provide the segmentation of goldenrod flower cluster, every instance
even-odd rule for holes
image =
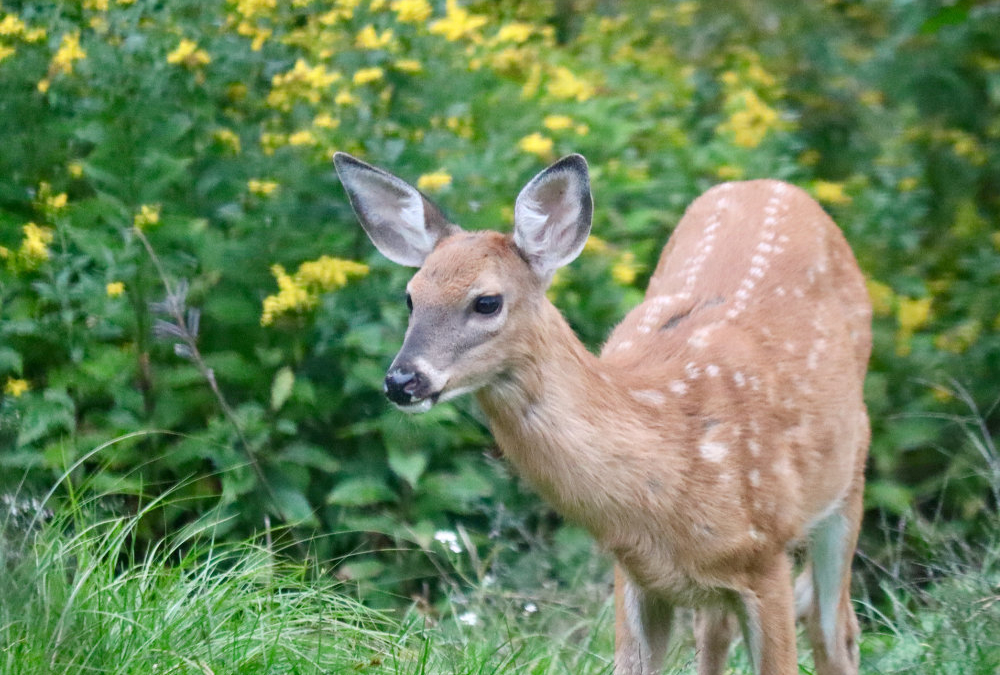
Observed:
[[[40,92],[46,93],[50,86],[51,78],[60,75],[67,75],[72,74],[75,62],[85,59],[87,55],[86,51],[80,46],[80,32],[65,33],[61,39],[59,47],[50,62],[47,77],[38,82],[37,88]]]
[[[568,68],[560,66],[553,69],[547,87],[548,94],[557,99],[570,100],[581,102],[588,100],[594,95],[595,89],[591,83],[573,74]]]
[[[197,43],[187,38],[183,38],[178,45],[167,57],[167,63],[174,65],[180,65],[189,69],[195,69],[205,65],[211,62],[211,56],[204,50],[199,48]]]
[[[125,288],[124,283],[120,281],[113,282],[109,282],[106,286],[106,295],[112,298],[120,296],[124,292]]]
[[[286,72],[275,75],[272,79],[272,89],[267,100],[269,106],[288,112],[297,101],[305,101],[312,104],[317,104],[332,85],[342,78],[341,73],[334,71],[330,71],[323,65],[310,66],[305,60],[300,58],[296,62],[292,69]]]
[[[726,107],[730,112],[729,118],[719,127],[720,131],[730,134],[735,145],[746,148],[757,148],[769,132],[777,128],[780,122],[780,117],[777,111],[766,104],[753,89],[747,88],[737,92],[727,95]]]
[[[552,139],[536,132],[522,138],[518,143],[518,148],[526,153],[538,155],[539,157],[546,158],[552,155],[553,143]]]
[[[813,183],[813,193],[818,200],[825,203],[834,204],[846,204],[851,202],[851,197],[845,193],[845,186],[843,183],[818,180]]]
[[[141,230],[153,225],[157,225],[160,221],[161,207],[159,204],[153,205],[143,204],[140,208],[139,212],[133,217],[133,226]]]
[[[488,20],[486,16],[471,13],[463,7],[459,6],[457,0],[447,0],[445,17],[429,24],[429,31],[433,34],[441,35],[450,41],[456,41],[466,39],[475,43],[479,43],[483,40],[479,30],[487,24]]]
[[[40,182],[35,202],[35,206],[49,217],[64,209],[68,203],[68,197],[66,193],[53,193],[51,186],[48,182]]]
[[[16,53],[16,48],[3,41],[9,39],[21,40],[28,43],[38,42],[46,37],[46,31],[41,28],[30,28],[14,13],[4,15],[0,22],[0,62]]]
[[[230,129],[226,128],[218,128],[213,133],[213,138],[216,142],[225,147],[234,154],[239,154],[241,151],[241,143],[239,135]]]
[[[355,39],[355,46],[361,49],[372,50],[383,49],[392,43],[394,35],[392,29],[387,29],[380,33],[375,29],[374,25],[368,24],[358,33]]]
[[[419,177],[417,183],[416,187],[420,190],[428,192],[438,192],[451,184],[453,178],[447,171],[441,170],[440,171],[424,174]]]
[[[248,180],[248,189],[253,195],[261,197],[267,197],[273,194],[278,189],[279,185],[278,183],[274,181],[255,179]]]
[[[13,253],[8,248],[0,247],[0,259],[6,260],[9,268],[13,270],[24,270],[29,271],[34,270],[50,258],[50,251],[48,246],[53,240],[53,231],[49,228],[40,226],[33,222],[29,222],[22,227],[23,237],[19,249]]]
[[[432,14],[433,8],[427,0],[394,0],[390,4],[390,9],[396,13],[398,21],[405,23],[423,24]]]
[[[279,292],[264,299],[262,305],[261,325],[265,326],[272,325],[276,318],[283,314],[310,310],[318,304],[320,294],[342,288],[350,279],[366,276],[369,270],[367,265],[353,261],[325,256],[316,260],[302,263],[294,275],[289,275],[281,265],[273,265],[271,270],[278,284]]]
[[[352,82],[356,85],[362,85],[367,84],[381,80],[384,75],[384,70],[379,67],[370,67],[360,69],[354,73]]]
[[[899,327],[896,337],[896,351],[899,356],[907,356],[911,350],[911,339],[914,333],[928,323],[931,316],[932,298],[928,297],[915,299],[907,297],[901,297],[898,301],[896,316]]]
[[[8,395],[15,398],[19,397],[29,390],[30,390],[30,385],[28,381],[23,379],[17,379],[8,377],[4,386],[4,394]]]

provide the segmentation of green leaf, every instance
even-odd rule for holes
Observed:
[[[339,483],[329,494],[326,499],[327,503],[343,506],[365,506],[394,500],[395,495],[381,478],[373,476],[364,476],[360,477],[349,478]]]
[[[295,375],[290,367],[286,366],[278,370],[272,383],[271,392],[271,408],[274,412],[280,410],[291,394],[295,380]]]
[[[428,460],[425,454],[419,451],[411,452],[404,452],[395,447],[391,447],[388,452],[388,460],[389,466],[395,474],[406,481],[412,488],[416,488],[418,481],[423,474],[428,464]]]
[[[21,355],[13,349],[8,347],[0,347],[0,373],[5,373],[12,372],[18,375],[22,373],[23,364]]]

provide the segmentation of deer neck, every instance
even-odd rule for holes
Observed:
[[[600,539],[634,517],[637,509],[649,510],[650,500],[662,501],[671,493],[677,474],[670,470],[669,447],[661,433],[673,423],[683,424],[681,412],[636,406],[635,389],[626,379],[627,375],[614,371],[587,350],[555,307],[546,301],[537,321],[532,324],[509,371],[496,382],[478,391],[478,398],[501,450],[521,475],[566,516],[588,527]],[[629,486],[644,486],[639,491]]]

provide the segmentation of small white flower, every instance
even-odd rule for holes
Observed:
[[[462,623],[470,626],[474,626],[478,624],[478,615],[472,611],[461,614],[457,619]]]
[[[525,614],[532,614],[538,611],[537,605],[533,602],[526,602],[523,608]]]
[[[453,553],[461,553],[463,549],[458,542],[457,535],[455,532],[446,530],[438,530],[434,536],[435,540],[447,546]]]

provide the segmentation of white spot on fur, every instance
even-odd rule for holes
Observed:
[[[679,396],[683,396],[687,393],[688,387],[686,383],[680,380],[673,380],[669,385],[670,391]]]
[[[641,402],[659,406],[665,404],[666,398],[661,391],[654,390],[630,390],[629,393],[632,397]]]
[[[720,371],[719,367],[714,364],[709,364],[706,368],[706,374],[711,377],[716,377],[719,375]]]
[[[701,374],[700,370],[694,362],[690,362],[685,365],[685,373],[689,379],[697,379]]]
[[[725,444],[718,442],[710,441],[699,444],[699,451],[702,457],[706,460],[715,463],[722,463],[728,454],[728,448]]]
[[[760,482],[761,476],[759,470],[753,468],[748,474],[748,480],[752,488],[756,488],[760,486]]]
[[[746,383],[746,379],[743,373],[737,370],[733,375],[733,379],[735,384],[740,388],[744,387]]]
[[[787,293],[783,286],[779,286],[775,288],[775,294],[779,296],[780,297],[784,297]]]
[[[621,351],[625,351],[629,349],[633,346],[633,342],[630,340],[623,340],[616,346],[616,350]]]
[[[748,442],[748,448],[752,456],[756,457],[760,455],[762,448],[759,442],[755,439],[750,439]]]
[[[763,535],[754,527],[749,527],[748,533],[751,539],[755,541],[760,541],[763,539]]]

